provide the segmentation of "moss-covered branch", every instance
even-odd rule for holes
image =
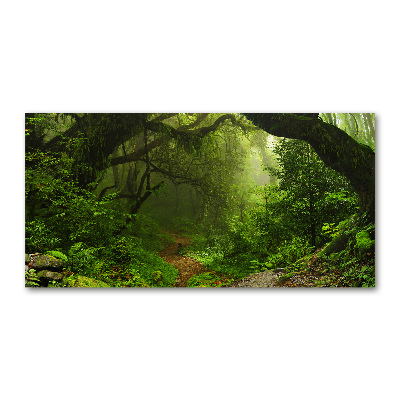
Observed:
[[[359,143],[338,127],[324,122],[318,118],[318,114],[266,114],[244,114],[249,120],[262,129],[275,136],[302,140],[308,142],[314,149],[324,163],[342,175],[348,178],[351,184],[360,196],[362,212],[366,211],[373,218],[375,205],[375,154],[373,150],[367,146]]]

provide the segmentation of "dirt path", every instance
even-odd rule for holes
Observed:
[[[185,248],[187,246],[191,243],[189,238],[168,232],[165,232],[172,236],[175,242],[164,249],[159,254],[166,262],[171,264],[179,270],[179,274],[176,280],[174,287],[186,287],[187,282],[192,276],[197,275],[208,270],[201,264],[201,263],[190,257],[180,255],[178,251],[179,247]]]
[[[170,232],[165,232],[173,238],[175,242],[168,246],[158,254],[167,262],[171,264],[178,269],[179,274],[173,287],[186,287],[188,281],[191,277],[210,270],[193,258],[185,256],[179,254],[179,248],[184,248],[191,244],[190,239]],[[302,273],[297,274],[286,281],[278,281],[285,272],[264,271],[258,273],[252,274],[240,280],[233,282],[229,287],[314,287],[316,284],[308,282],[311,277],[317,279],[317,276],[311,276],[310,271],[306,274]],[[310,267],[315,260],[313,258]]]

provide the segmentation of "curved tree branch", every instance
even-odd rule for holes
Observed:
[[[193,131],[187,130],[178,130],[167,124],[156,122],[153,120],[149,121],[145,124],[145,128],[162,135],[163,137],[154,140],[147,144],[147,151],[149,152],[167,142],[173,138],[183,141],[183,142],[198,141],[205,137],[208,134],[216,130],[225,120],[230,119],[234,124],[236,120],[234,115],[230,114],[226,114],[218,118],[211,126],[203,127]],[[142,148],[127,155],[116,157],[111,159],[110,164],[112,166],[134,161],[139,161],[146,153],[146,148]]]
[[[199,128],[195,130],[191,130],[177,129],[167,124],[158,122],[158,124],[153,121],[147,121],[146,128],[156,133],[169,136],[183,141],[194,140],[202,139],[208,134],[216,130],[225,120],[230,119],[234,124],[236,121],[236,117],[232,114],[226,114],[219,117],[211,126]]]
[[[358,135],[358,125],[357,121],[355,117],[351,112],[350,114],[353,118],[355,122],[357,131],[356,136]]]
[[[123,156],[112,158],[110,162],[111,166],[113,166],[129,162],[135,161],[139,161],[146,153],[146,149],[144,147],[134,152],[127,154]],[[170,138],[164,138],[166,137],[162,138],[156,139],[151,142],[147,144],[147,150],[150,151],[156,148],[170,140]]]
[[[346,177],[359,195],[361,200],[361,212],[367,211],[372,218],[374,214],[375,202],[375,154],[373,150],[367,146],[359,143],[338,127],[324,122],[318,118],[318,114],[243,114],[255,124],[267,132],[275,136],[302,140],[308,142],[314,149],[318,155],[325,164]]]
[[[206,119],[209,114],[210,113],[200,113],[197,119],[193,123],[186,125],[184,125],[180,127],[177,128],[180,130],[185,130],[194,128],[194,127],[199,125],[202,121]]]

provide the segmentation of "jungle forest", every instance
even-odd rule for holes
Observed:
[[[26,113],[25,121],[25,287],[188,287],[192,288],[253,287],[375,287],[375,115],[371,113]]]

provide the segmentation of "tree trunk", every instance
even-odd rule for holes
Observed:
[[[310,145],[308,145],[307,155],[308,171],[308,193],[309,209],[310,225],[309,229],[311,240],[310,244],[314,250],[316,246],[316,229],[314,205],[314,194],[312,184],[313,180],[313,176],[310,165],[311,161],[310,159],[311,151]]]
[[[347,178],[360,197],[361,204],[360,211],[367,214],[367,219],[373,222],[375,213],[375,153],[371,148],[356,141],[339,128],[324,122],[318,118],[318,114],[243,114],[253,123],[270,134],[280,137],[303,140],[310,144],[324,163]]]

